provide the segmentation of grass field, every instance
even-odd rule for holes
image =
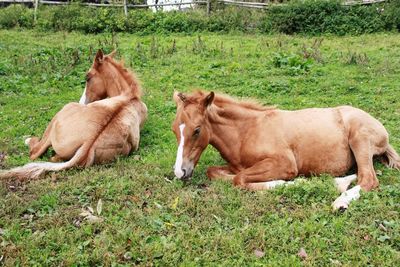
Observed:
[[[0,265],[10,266],[25,265],[72,265],[215,266],[297,266],[301,265],[360,266],[400,266],[400,174],[376,163],[381,185],[379,189],[362,195],[345,213],[333,213],[330,205],[338,195],[329,176],[314,177],[301,184],[264,192],[248,192],[237,189],[227,182],[210,182],[205,175],[206,166],[224,164],[217,152],[210,147],[203,155],[191,181],[186,183],[172,179],[177,144],[170,128],[176,110],[171,98],[173,90],[188,91],[197,88],[227,93],[240,98],[254,98],[265,104],[274,104],[283,109],[332,106],[346,104],[362,108],[383,122],[391,135],[391,144],[400,152],[400,34],[381,34],[352,37],[333,37],[313,38],[278,35],[201,35],[185,36],[85,35],[74,33],[44,33],[32,31],[4,31],[0,32],[0,159],[0,168],[8,168],[28,162],[28,150],[22,142],[29,135],[41,135],[54,114],[66,103],[79,100],[84,87],[85,73],[89,68],[96,49],[103,47],[108,53],[117,45],[120,57],[137,72],[145,90],[144,99],[149,109],[149,118],[142,132],[140,150],[127,158],[120,158],[112,164],[49,174],[43,179],[24,183],[10,182],[0,184]],[[79,214],[90,206],[101,221],[93,223],[83,219]],[[308,255],[297,255],[302,248]]]

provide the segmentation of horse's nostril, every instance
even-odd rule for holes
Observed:
[[[186,169],[182,169],[183,175],[183,177],[186,177]]]

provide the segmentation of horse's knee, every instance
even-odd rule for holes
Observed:
[[[243,175],[239,175],[241,174],[237,175],[233,178],[233,184],[235,187],[239,187],[244,188],[245,183]]]
[[[215,179],[215,171],[216,167],[208,167],[206,171],[207,178],[208,177],[211,181],[214,177]]]
[[[290,168],[286,170],[285,178],[284,176],[283,179],[286,180],[290,180],[298,176],[298,170],[295,166],[292,168]]]
[[[25,144],[29,146],[30,150],[32,150],[39,141],[39,138],[37,137],[31,137],[29,138],[28,138],[25,140]]]

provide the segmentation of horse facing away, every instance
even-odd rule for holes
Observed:
[[[216,148],[227,162],[227,166],[208,167],[207,176],[211,179],[221,179],[233,181],[234,186],[252,190],[270,189],[280,184],[284,184],[300,175],[308,176],[326,173],[336,177],[344,175],[356,164],[358,174],[335,179],[336,186],[343,194],[333,202],[333,209],[346,209],[351,201],[359,198],[360,190],[369,191],[379,186],[373,164],[373,156],[381,156],[382,160],[388,167],[400,169],[400,157],[388,142],[388,133],[380,122],[362,110],[349,106],[341,106],[333,108],[314,108],[291,111],[262,106],[256,103],[237,101],[227,96],[199,91],[190,94],[174,93],[173,98],[177,106],[177,112],[172,128],[179,143],[175,166],[175,175],[182,179],[190,178],[203,151],[209,143]],[[348,186],[356,179],[358,185],[347,191]]]
[[[19,167],[0,173],[0,178],[5,179],[9,178],[26,179],[37,178],[48,171],[57,171],[77,166],[89,166],[95,163],[103,163],[111,161],[118,155],[127,155],[132,151],[139,149],[140,130],[147,117],[147,106],[140,100],[141,94],[141,87],[134,74],[125,68],[122,63],[113,59],[114,53],[106,56],[100,49],[96,55],[93,63],[87,74],[85,90],[79,103],[70,103],[64,106],[53,118],[44,133],[42,139],[36,137],[28,138],[25,142],[29,147],[31,160],[38,159],[51,145],[56,154],[52,159],[55,161],[66,160],[58,163],[48,162],[29,163],[23,167]]]

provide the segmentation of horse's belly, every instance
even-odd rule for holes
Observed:
[[[131,150],[131,145],[127,142],[122,143],[124,144],[117,144],[113,146],[111,145],[107,147],[97,147],[95,148],[95,152],[94,163],[98,164],[110,162],[114,161],[116,157],[121,156],[125,156],[129,154]]]
[[[308,146],[298,150],[295,154],[296,159],[298,167],[299,174],[305,175],[307,176],[315,174],[320,174],[324,173],[329,174],[336,176],[344,175],[355,163],[354,158],[349,146],[339,141],[335,143],[324,144],[315,140],[313,146]]]
[[[289,113],[285,113],[284,126],[285,137],[295,156],[299,173],[305,175],[320,174],[325,173],[337,176],[345,174],[350,169],[354,163],[353,156],[348,141],[348,135],[340,112],[334,108],[329,108],[325,109],[307,109]]]

